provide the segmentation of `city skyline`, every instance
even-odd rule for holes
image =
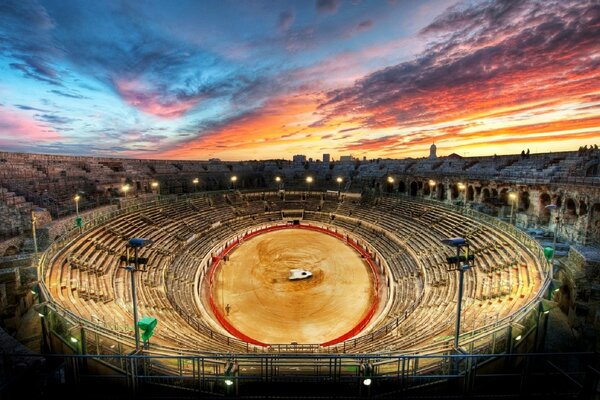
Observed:
[[[595,144],[600,134],[600,6],[596,1],[469,1],[432,0],[427,2],[327,0],[305,1],[146,2],[6,1],[0,4],[0,151],[138,158],[247,160],[252,159],[291,159],[295,153],[317,158],[328,152],[336,160],[345,155],[372,158],[427,157],[431,143],[436,143],[439,157],[455,153],[465,156],[515,154],[528,149],[533,153],[568,151]]]

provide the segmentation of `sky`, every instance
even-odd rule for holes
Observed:
[[[193,0],[79,1],[67,0],[0,0],[0,151],[158,159],[227,160],[290,159],[295,153],[318,159],[326,152],[336,159],[343,155],[372,158],[427,157],[431,143],[436,145],[440,156],[457,153],[463,156],[515,154],[529,148],[532,153],[576,150],[581,146],[600,143],[600,0],[545,0],[517,1],[393,0]]]

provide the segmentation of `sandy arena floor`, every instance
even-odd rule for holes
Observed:
[[[247,240],[229,254],[229,260],[220,264],[216,272],[213,293],[215,301],[228,322],[241,332],[255,340],[271,344],[300,343],[322,343],[340,337],[356,326],[367,313],[373,300],[373,278],[370,268],[356,251],[338,239],[323,233],[299,229],[293,229],[266,233]],[[289,269],[300,268],[312,272],[313,276],[304,280],[288,281]],[[226,303],[230,305],[229,316],[225,310]]]

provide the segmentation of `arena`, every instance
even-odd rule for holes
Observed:
[[[318,347],[325,352],[399,352],[448,347],[451,341],[457,299],[458,273],[448,273],[446,257],[452,256],[452,249],[442,244],[444,238],[461,236],[469,238],[472,254],[478,258],[478,267],[465,273],[463,328],[466,332],[491,328],[518,313],[540,296],[543,287],[544,263],[538,248],[516,240],[502,231],[511,227],[490,226],[472,216],[464,217],[464,210],[450,210],[432,203],[383,198],[380,203],[366,209],[340,195],[294,192],[263,192],[192,196],[183,200],[152,201],[132,212],[125,212],[75,237],[48,260],[44,275],[51,302],[87,321],[131,337],[132,317],[129,272],[122,268],[120,256],[127,253],[127,238],[143,237],[152,241],[152,245],[140,249],[139,257],[146,258],[145,272],[136,273],[139,314],[157,317],[162,324],[152,340],[151,349],[177,349],[215,351],[245,350],[250,342],[253,351],[269,351],[287,346]],[[310,280],[285,283],[290,261],[295,268],[305,266],[315,274]],[[275,232],[286,235],[282,243],[265,243]],[[284,220],[288,208],[303,212],[291,220]],[[230,316],[224,315],[227,302],[232,304]],[[301,227],[319,229],[310,236]],[[420,228],[424,223],[430,228],[426,232]],[[300,297],[291,296],[300,287]],[[322,237],[327,232],[338,237]],[[274,254],[282,258],[270,261]],[[266,203],[271,211],[264,212]],[[334,256],[344,257],[335,262]]]
[[[0,399],[292,399],[362,398],[417,399],[600,399],[600,123],[600,6],[597,0],[388,0],[112,1],[0,0]]]
[[[431,176],[418,178],[400,173],[381,175],[373,186],[357,194],[350,187],[367,183],[359,176],[346,183],[344,190],[328,190],[327,167],[314,165],[311,191],[302,187],[305,180],[291,177],[298,173],[292,164],[272,173],[270,187],[253,188],[252,173],[241,168],[235,173],[238,188],[196,190],[194,173],[153,175],[134,185],[137,194],[130,197],[123,188],[116,204],[75,203],[72,216],[34,228],[34,244],[43,248],[35,265],[40,279],[20,302],[26,311],[31,305],[41,324],[42,348],[53,353],[85,355],[87,368],[78,367],[76,375],[103,393],[98,371],[108,366],[121,370],[131,354],[144,355],[143,369],[160,372],[158,376],[136,372],[137,393],[149,393],[166,386],[227,396],[256,395],[267,389],[276,396],[308,388],[307,381],[327,393],[363,394],[360,382],[369,373],[379,383],[368,390],[391,395],[411,368],[438,389],[439,376],[453,377],[455,349],[506,363],[503,356],[544,349],[550,309],[556,316],[572,306],[572,296],[583,284],[572,281],[571,264],[586,247],[579,247],[551,271],[546,247],[517,225],[513,205],[500,205],[504,219],[478,211],[480,204],[493,205],[484,194],[509,192],[480,180],[466,185],[450,180],[433,185]],[[530,183],[526,190],[520,189],[519,221],[546,216],[544,187]],[[40,157],[4,154],[19,166],[25,185]],[[201,181],[233,182],[231,172],[219,170],[221,164],[211,164],[215,170],[205,172]],[[47,165],[60,165],[72,171],[81,165],[80,159],[41,157]],[[51,209],[31,211],[36,220],[52,220]],[[155,319],[155,326],[149,338],[139,322]],[[289,280],[293,270],[311,273],[307,279]],[[122,160],[125,169],[146,168],[143,164]],[[236,379],[235,390],[222,383],[228,375]],[[421,393],[419,388],[410,384],[404,389]],[[156,170],[163,161],[147,161]],[[538,198],[535,208],[526,198]],[[375,163],[364,167],[382,171]],[[88,159],[90,165],[107,161]],[[593,230],[580,238],[594,237]],[[509,363],[512,369],[526,365]],[[269,383],[256,385],[268,376]],[[567,161],[580,156],[565,155]],[[596,207],[590,206],[592,221]],[[581,223],[569,220],[574,228]]]

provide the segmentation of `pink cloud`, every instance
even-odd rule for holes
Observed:
[[[64,139],[61,135],[48,126],[37,121],[31,118],[25,113],[14,110],[3,109],[2,113],[0,113],[0,145],[12,145],[18,142],[28,143],[37,142],[50,142]]]
[[[163,118],[171,119],[180,117],[186,113],[203,99],[203,95],[191,96],[187,96],[180,98],[177,96],[164,96],[159,92],[148,87],[142,82],[136,79],[131,80],[119,79],[114,82],[119,94],[127,103],[143,112]]]

